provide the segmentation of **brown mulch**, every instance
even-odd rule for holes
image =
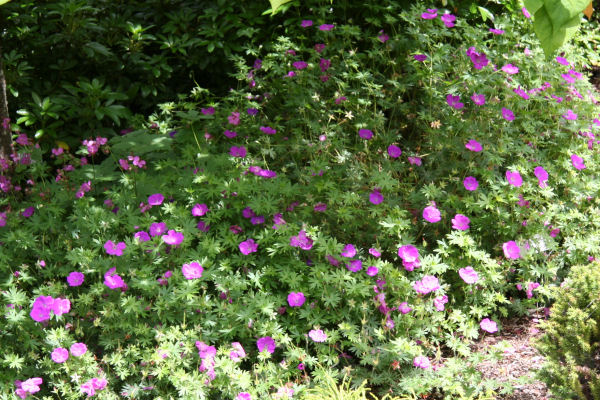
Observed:
[[[535,379],[535,371],[540,368],[544,362],[544,358],[532,345],[533,339],[539,337],[542,333],[537,324],[544,318],[543,309],[531,311],[528,316],[513,319],[503,322],[502,329],[499,333],[485,336],[473,345],[473,350],[484,354],[490,352],[492,346],[496,345],[501,346],[504,350],[502,359],[495,361],[487,361],[480,363],[477,369],[483,374],[484,378],[509,383],[513,386],[514,390],[511,394],[498,396],[497,400],[547,400],[551,398],[545,384]]]

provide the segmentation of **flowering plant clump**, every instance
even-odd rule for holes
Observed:
[[[162,105],[149,124],[124,135],[86,140],[79,149],[59,151],[35,142],[16,125],[14,155],[0,161],[0,272],[1,346],[0,394],[77,396],[222,399],[300,396],[326,372],[336,377],[349,368],[356,385],[367,379],[376,391],[421,397],[437,391],[448,398],[484,395],[486,387],[463,361],[471,362],[468,340],[502,331],[500,319],[546,300],[573,264],[600,256],[597,138],[600,120],[595,104],[600,98],[583,75],[583,56],[569,49],[562,56],[569,62],[547,61],[532,39],[530,22],[522,13],[494,18],[498,29],[420,2],[404,11],[393,1],[375,29],[360,30],[318,6],[302,17],[291,17],[288,33],[264,48],[246,47],[245,57],[232,55],[238,84],[219,99],[198,88],[177,102]]]

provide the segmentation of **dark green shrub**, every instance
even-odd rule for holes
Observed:
[[[538,342],[537,347],[546,358],[547,362],[539,372],[539,377],[545,382],[556,397],[562,399],[583,399],[596,400],[600,399],[600,263],[596,262],[590,264],[573,267],[563,286],[557,290],[557,300],[551,310],[551,315],[549,320],[542,324],[542,328],[545,332]]]

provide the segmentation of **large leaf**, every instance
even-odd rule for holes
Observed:
[[[2,5],[7,3],[11,0],[0,0],[0,5]]]
[[[292,0],[269,0],[271,7],[272,14],[275,14],[282,5],[291,1]]]
[[[549,57],[577,32],[581,19],[581,14],[588,6],[590,0],[525,0],[525,5],[528,10],[534,17],[534,30],[547,57]]]

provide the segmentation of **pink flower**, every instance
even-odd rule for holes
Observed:
[[[67,281],[69,285],[69,286],[74,287],[79,286],[83,283],[84,279],[84,274],[80,272],[75,271],[70,273],[67,277]]]
[[[388,151],[388,155],[392,158],[399,158],[402,153],[401,149],[398,146],[394,145],[389,145],[387,151]]]
[[[275,342],[272,337],[268,336],[264,337],[261,337],[261,338],[257,340],[257,347],[259,351],[260,352],[261,352],[266,349],[267,351],[268,352],[272,354],[274,351],[276,346]]]
[[[547,186],[546,181],[548,180],[549,176],[547,172],[543,167],[539,166],[536,166],[534,170],[534,174],[538,179],[540,188],[544,188]]]
[[[327,204],[325,203],[317,203],[316,205],[315,203],[314,210],[316,212],[325,212],[327,209]]]
[[[416,61],[423,62],[427,59],[427,56],[424,54],[417,54],[413,55],[413,57]]]
[[[341,256],[344,257],[351,258],[355,256],[356,254],[356,249],[353,244],[346,244],[341,253]]]
[[[242,254],[247,255],[251,253],[253,253],[257,251],[258,244],[252,239],[247,239],[249,240],[244,241],[239,244],[239,248]]]
[[[200,204],[195,204],[191,212],[193,216],[204,216],[208,211],[208,206],[204,203]]]
[[[373,266],[369,266],[366,271],[366,273],[367,275],[372,277],[377,275],[379,271],[379,270],[377,267]]]
[[[192,262],[188,264],[183,264],[182,268],[182,272],[185,278],[189,280],[194,279],[202,278],[203,268],[198,262]]]
[[[291,64],[297,69],[300,70],[307,68],[308,65],[307,62],[301,61],[297,61]]]
[[[139,231],[134,234],[134,239],[135,239],[140,243],[150,241],[151,239],[147,232],[143,231]]]
[[[433,302],[436,309],[436,310],[440,311],[444,311],[445,309],[445,305],[448,301],[448,296],[446,295],[442,295],[444,296],[439,296],[435,298]]]
[[[87,346],[83,343],[79,343],[79,342],[71,345],[70,349],[71,355],[77,357],[81,356],[87,352]]]
[[[372,256],[377,258],[381,256],[381,252],[378,250],[374,248],[370,248],[369,250],[369,254],[373,255]]]
[[[277,133],[276,129],[273,128],[268,126],[261,126],[259,129],[264,133],[269,135],[273,135]],[[300,67],[299,69],[301,69]]]
[[[437,9],[427,9],[427,12],[423,12],[421,15],[421,18],[426,19],[433,19],[437,18]]]
[[[453,229],[461,230],[465,230],[469,229],[469,225],[470,221],[469,218],[461,214],[456,214],[456,215],[451,221],[453,225],[452,226]]]
[[[571,109],[568,109],[566,113],[562,115],[563,118],[567,120],[577,120],[578,116],[578,115],[574,113]]]
[[[404,245],[398,248],[398,255],[404,262],[411,263],[418,261],[419,257],[419,253],[417,248],[411,245]]]
[[[583,159],[575,154],[573,154],[572,156],[571,154],[571,159],[573,167],[579,170],[585,169],[586,167],[584,163]]]
[[[302,249],[303,250],[309,250],[312,248],[313,244],[313,240],[307,236],[305,231],[304,230],[300,230],[298,235],[296,236],[292,236],[290,239],[290,246],[294,247],[298,247]]]
[[[519,71],[518,67],[515,66],[511,64],[506,64],[500,69],[506,73],[511,75],[513,74],[517,74]]]
[[[427,294],[436,291],[440,289],[439,280],[434,276],[429,275],[425,275],[420,281],[416,281],[413,285],[413,289],[418,293],[423,294]]]
[[[474,93],[471,97],[471,100],[477,105],[481,106],[485,104],[485,95],[483,94],[478,94]]]
[[[104,244],[104,248],[106,252],[106,253],[110,255],[121,256],[126,248],[126,244],[124,242],[120,242],[116,244],[109,240]]]
[[[116,268],[114,267],[108,270],[104,275],[104,284],[112,290],[120,288],[123,290],[127,289],[127,286],[123,280],[116,272]]]
[[[237,133],[235,131],[225,130],[223,134],[228,138],[233,138],[237,136]]]
[[[453,27],[455,26],[454,21],[455,23],[456,18],[454,15],[450,14],[445,14],[441,16],[441,19],[445,26],[449,28]]]
[[[380,42],[384,43],[389,40],[389,35],[385,34],[386,33],[382,30],[379,31],[379,36],[376,38],[378,38]]]
[[[470,139],[465,145],[466,148],[471,151],[476,152],[480,152],[482,151],[482,147],[480,143],[477,141],[473,139]]]
[[[408,159],[409,163],[413,165],[421,166],[422,164],[422,159],[419,157],[413,157],[409,156]]]
[[[480,323],[480,325],[481,329],[491,333],[497,332],[497,326],[496,322],[493,321],[488,318],[484,318]]]
[[[515,118],[514,113],[509,109],[503,107],[502,110],[502,115],[505,120],[509,121],[513,121]]]
[[[515,241],[508,241],[503,244],[503,249],[505,257],[511,259],[517,259],[521,258],[521,254],[520,252],[521,250]]]
[[[39,384],[40,386],[43,382],[42,378],[36,377],[28,379],[20,384],[20,388],[24,393],[25,391],[25,397],[21,397],[24,398],[29,394],[33,394],[36,393],[40,391]]]
[[[558,63],[562,65],[567,66],[570,64],[565,58],[558,56],[555,59]]]
[[[37,322],[42,322],[50,319],[50,312],[52,309],[54,303],[54,299],[50,296],[38,296],[33,303],[32,308],[30,315],[33,320]]]
[[[531,15],[525,7],[522,7],[522,12],[525,18],[531,18]]]
[[[164,234],[167,229],[167,225],[163,222],[159,222],[161,223],[152,223],[149,230],[152,237],[160,236],[160,235]]]
[[[464,107],[464,103],[460,102],[460,97],[458,96],[454,96],[450,94],[449,94],[446,96],[447,104],[450,106],[456,109],[460,109]]]
[[[320,329],[313,330],[309,331],[309,337],[315,342],[325,342],[327,338],[327,335]]]
[[[63,363],[68,359],[69,355],[68,350],[64,348],[55,348],[51,354],[51,356],[52,360],[56,363]]]
[[[241,392],[237,395],[236,400],[252,400],[251,395],[247,392]]]
[[[424,209],[422,215],[425,220],[431,223],[435,223],[440,221],[441,219],[441,214],[439,210],[433,205],[429,206]]]
[[[475,191],[478,187],[478,182],[475,177],[469,176],[464,179],[463,184],[466,190],[471,191]]]
[[[161,205],[164,200],[164,196],[160,193],[155,193],[157,194],[150,195],[148,198],[148,204],[155,206]]]
[[[29,207],[25,209],[21,214],[23,217],[27,218],[31,217],[34,213],[35,209],[34,207]]]
[[[509,184],[518,187],[522,186],[523,181],[521,176],[518,171],[508,171],[507,169],[506,174],[506,178]]]
[[[409,306],[407,302],[402,302],[398,308],[398,309],[402,314],[406,314],[413,310],[409,307]]]
[[[311,20],[302,20],[301,24],[301,28],[302,27],[304,28],[309,27],[313,25],[313,21]]]
[[[288,295],[287,300],[290,307],[301,307],[305,302],[305,297],[303,293],[301,292],[292,292]]]
[[[207,108],[201,108],[201,110],[202,114],[207,115],[213,115],[215,112],[215,108],[213,107],[209,107]]]
[[[376,188],[370,193],[369,200],[372,204],[377,205],[383,202],[384,198],[380,191],[379,192],[378,188]]]
[[[228,120],[229,124],[234,125],[239,125],[240,121],[240,113],[238,112],[232,112],[228,118]]]
[[[431,366],[430,360],[425,356],[418,356],[414,358],[413,363],[414,366],[419,368],[426,369],[430,368]]]
[[[162,235],[162,240],[167,244],[173,246],[177,246],[183,242],[184,238],[184,237],[183,233],[175,231],[176,230],[169,230],[167,234],[168,235]]]
[[[370,140],[373,136],[373,132],[371,130],[367,129],[360,129],[359,132],[359,136],[362,138],[366,140]]]
[[[323,24],[319,26],[319,30],[324,31],[331,31],[335,26],[332,24]]]
[[[479,278],[477,273],[471,266],[467,266],[467,267],[459,269],[459,276],[463,279],[465,283],[469,284],[473,284],[477,282]]]
[[[501,35],[505,33],[505,31],[503,30],[492,28],[490,28],[489,31],[494,34],[497,35]]]
[[[360,259],[356,259],[354,260],[350,260],[350,262],[346,264],[346,268],[350,271],[353,272],[357,272],[362,269],[362,262]]]
[[[234,361],[235,362],[239,361],[246,356],[246,352],[242,346],[239,342],[232,342],[232,346],[234,350],[230,352],[230,359]]]

